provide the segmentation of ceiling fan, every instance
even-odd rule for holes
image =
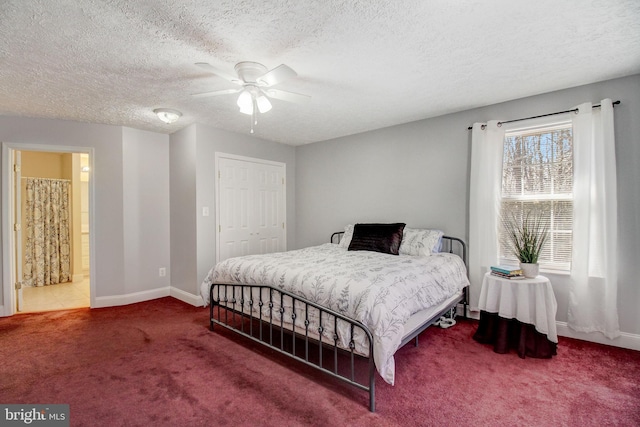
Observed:
[[[234,68],[237,75],[233,76],[206,63],[194,64],[240,86],[239,88],[229,89],[193,94],[196,98],[240,93],[237,103],[241,113],[252,116],[251,134],[254,132],[253,127],[257,122],[256,112],[266,113],[273,107],[268,98],[272,98],[295,103],[305,103],[310,100],[310,96],[272,88],[272,87],[291,77],[295,77],[297,73],[284,63],[270,70],[260,63],[245,61],[236,64]]]

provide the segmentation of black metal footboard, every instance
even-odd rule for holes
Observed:
[[[369,393],[369,410],[375,412],[375,367],[373,357],[373,336],[365,325],[332,310],[321,306],[286,291],[273,288],[269,286],[233,284],[212,284],[210,288],[210,327],[212,331],[216,324],[277,351]],[[356,354],[356,340],[368,350],[368,355]],[[366,373],[357,372],[357,366],[362,366],[363,362],[367,365]]]
[[[256,342],[369,393],[369,410],[375,413],[375,365],[373,355],[373,334],[364,324],[287,291],[266,285],[226,284],[213,283],[209,289],[210,313],[210,327],[213,331],[216,324]],[[468,291],[466,287],[462,296],[441,309],[437,315],[426,321],[411,334],[403,339],[402,345],[413,339],[417,346],[417,335],[448,312],[451,317],[455,317],[458,304],[463,303],[465,318],[467,314]],[[459,238],[444,236],[442,251],[460,254],[466,266],[467,262],[466,244]],[[331,235],[331,243],[342,238],[343,231]]]

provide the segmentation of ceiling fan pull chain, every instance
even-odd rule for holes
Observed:
[[[253,99],[253,107],[251,117],[251,128],[250,133],[253,134],[254,132],[254,125],[258,124],[257,123],[256,116],[256,110],[255,99]]]
[[[253,134],[254,132],[254,125],[257,125],[257,104],[255,96],[252,93],[252,101],[253,105],[251,119],[252,120],[251,125],[251,129],[250,133]]]
[[[253,97],[253,116],[254,124],[257,125],[257,110],[258,112],[257,101],[255,95]]]

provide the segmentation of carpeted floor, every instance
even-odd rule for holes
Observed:
[[[396,385],[392,387],[377,378],[377,413],[369,413],[367,394],[324,376],[269,351],[222,333],[208,331],[208,309],[192,307],[170,297],[143,303],[104,309],[80,309],[0,318],[0,403],[69,403],[72,426],[363,426],[640,426],[640,353],[561,337],[557,356],[550,360],[518,358],[516,354],[498,355],[490,346],[479,344],[471,338],[478,323],[463,320],[451,329],[430,328],[420,336],[420,347],[406,346],[396,353]]]

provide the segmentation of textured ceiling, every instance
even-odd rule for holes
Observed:
[[[461,1],[441,0],[355,1],[310,0],[268,1],[246,0],[219,1],[95,0],[0,0],[0,115],[53,118],[120,125],[170,134],[194,122],[239,133],[249,133],[251,119],[237,110],[235,95],[193,99],[190,94],[234,88],[233,84],[194,65],[204,61],[231,74],[237,61],[257,61],[271,69],[284,62],[299,74],[274,87],[311,96],[311,102],[303,106],[273,99],[273,110],[259,117],[255,132],[258,137],[294,145],[319,141],[560,89],[640,73],[640,0],[536,0],[475,0]],[[171,126],[160,122],[151,110],[161,107],[181,110],[184,116]]]

